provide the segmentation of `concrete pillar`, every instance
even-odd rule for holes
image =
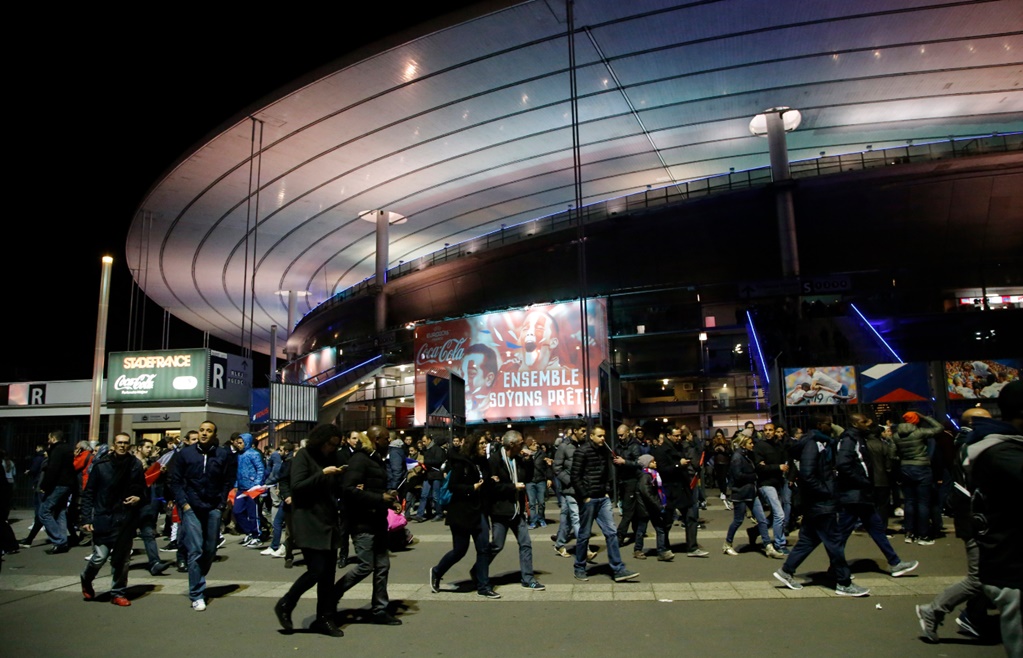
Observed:
[[[783,278],[798,277],[800,273],[797,238],[790,180],[791,180],[787,147],[786,133],[783,116],[790,108],[774,108],[765,112],[767,135],[772,176],[775,185],[776,203],[776,215],[778,226],[780,253]]]

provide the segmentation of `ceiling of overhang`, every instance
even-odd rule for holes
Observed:
[[[189,154],[156,184],[140,206],[127,238],[127,260],[149,297],[185,322],[237,344],[255,263],[253,348],[267,353],[271,325],[287,326],[287,301],[279,290],[309,291],[299,302],[299,316],[337,292],[374,274],[374,225],[359,218],[361,211],[386,208],[409,219],[391,227],[389,267],[507,225],[565,210],[574,202],[570,88],[564,0],[538,0],[490,11],[481,3],[477,18],[434,31],[353,62],[343,61],[332,71],[251,113],[258,123],[245,116]],[[715,174],[768,165],[767,141],[750,135],[749,118],[767,108],[789,105],[802,111],[802,124],[788,139],[792,160],[921,140],[1023,130],[1023,3],[1012,1],[881,0],[722,1],[696,2],[581,0],[575,5],[579,138],[585,203]]]

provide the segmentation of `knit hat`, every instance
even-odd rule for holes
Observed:
[[[905,422],[915,425],[919,425],[920,418],[919,413],[911,411],[905,413],[902,417]]]
[[[649,468],[649,466],[655,459],[653,455],[648,454],[644,454],[639,457],[637,461],[642,468]]]

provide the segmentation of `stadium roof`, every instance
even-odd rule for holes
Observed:
[[[152,188],[139,207],[125,246],[129,265],[148,296],[185,322],[230,341],[239,343],[243,313],[254,288],[253,348],[268,352],[270,324],[287,325],[287,290],[309,292],[298,302],[300,314],[374,273],[374,224],[359,217],[366,210],[385,209],[408,219],[391,227],[389,266],[518,223],[566,210],[575,200],[566,7],[562,0],[483,3],[434,23],[401,42],[394,39],[333,63],[255,108],[241,109],[238,118],[181,158]],[[691,2],[584,0],[574,6],[582,192],[587,204],[643,190],[769,164],[766,141],[749,133],[750,118],[770,107],[789,106],[800,110],[803,122],[788,140],[792,160],[929,140],[1023,130],[1023,5],[1016,0],[807,0],[766,3],[732,0]]]

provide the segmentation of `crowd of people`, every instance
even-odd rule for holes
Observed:
[[[398,626],[388,595],[389,549],[410,542],[406,523],[444,521],[451,532],[451,547],[428,572],[432,592],[444,590],[443,580],[475,545],[469,577],[479,598],[501,599],[490,578],[490,566],[512,534],[518,547],[520,587],[535,593],[546,589],[534,574],[531,529],[547,526],[545,500],[556,495],[560,514],[557,532],[551,535],[556,555],[573,560],[573,577],[584,582],[603,569],[594,569],[598,554],[590,544],[594,523],[603,535],[611,578],[616,582],[637,581],[639,574],[625,565],[622,548],[631,544],[633,560],[673,561],[679,548],[686,557],[704,559],[710,554],[698,539],[709,488],[714,487],[733,516],[721,552],[728,557],[756,551],[784,562],[772,575],[788,589],[803,589],[795,574],[803,561],[823,543],[837,595],[859,597],[870,592],[854,582],[845,554],[847,540],[857,528],[869,534],[896,578],[915,570],[920,563],[900,557],[891,539],[901,531],[889,526],[901,506],[904,542],[928,547],[943,530],[943,510],[950,508],[967,553],[967,578],[916,610],[925,639],[937,642],[941,622],[961,603],[968,604],[956,623],[965,633],[985,635],[988,602],[1000,609],[1001,635],[1010,655],[1019,648],[1019,596],[1023,557],[1021,525],[1007,502],[1019,496],[1023,445],[1023,383],[1014,381],[1000,392],[1001,421],[979,407],[967,411],[955,436],[934,419],[913,411],[882,425],[861,412],[848,415],[849,428],[838,427],[828,415],[812,416],[807,431],[750,423],[730,437],[719,430],[707,441],[680,425],[648,439],[642,426],[620,425],[611,444],[604,428],[575,422],[549,447],[512,429],[497,437],[484,430],[446,442],[428,434],[416,441],[378,426],[347,434],[334,424],[317,425],[297,447],[283,440],[277,448],[260,452],[250,434],[240,432],[221,444],[215,423],[207,421],[178,440],[133,444],[129,435],[117,433],[111,445],[71,444],[56,430],[29,470],[36,486],[36,515],[29,537],[2,546],[7,554],[32,545],[37,533],[46,532],[50,554],[66,553],[75,542],[93,547],[80,579],[83,599],[96,598],[93,582],[108,560],[112,569],[110,602],[131,606],[125,590],[133,540],[142,537],[150,573],[157,576],[174,565],[188,576],[191,608],[206,610],[206,578],[228,531],[237,532],[239,543],[292,566],[299,551],[306,570],[273,608],[281,627],[293,630],[292,614],[303,593],[316,586],[316,616],[311,629],[336,638],[344,634],[334,620],[339,601],[354,585],[372,576],[371,622]],[[669,534],[677,523],[684,529],[684,543],[673,543]],[[739,546],[735,537],[746,522],[746,546]],[[174,562],[160,560],[160,550],[176,553]],[[163,550],[155,544],[161,533],[171,540]],[[655,552],[645,549],[651,525]]]

